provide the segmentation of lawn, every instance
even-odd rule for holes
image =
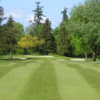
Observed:
[[[55,57],[38,57],[18,56],[16,57],[21,57],[19,58],[16,58],[15,58],[11,60],[8,59],[8,56],[4,56],[6,57],[0,57],[0,100],[100,100],[100,63],[99,59],[97,62],[88,61],[90,62],[80,61],[72,61],[68,59],[70,58],[57,56]],[[21,59],[20,60],[20,58],[26,58],[27,59]]]

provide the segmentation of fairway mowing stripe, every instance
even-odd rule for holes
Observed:
[[[18,62],[14,64],[15,65],[7,66],[9,65],[0,67],[0,78],[1,78],[8,73],[15,68],[25,66],[29,63],[25,63],[21,62],[22,63]]]
[[[77,70],[81,76],[85,79],[88,84],[100,95],[100,72],[97,71],[93,69],[89,68],[84,68],[79,66],[80,65],[74,64],[69,64],[70,67],[73,67]],[[77,66],[78,67],[75,67],[73,66]]]
[[[59,92],[61,94],[62,100],[100,100],[100,97],[94,90],[80,74],[74,67],[69,67],[68,63],[65,62],[61,63],[63,62],[54,61],[53,63],[56,70],[57,76],[57,80]]]
[[[38,66],[38,68],[33,74],[30,78],[29,82],[28,82],[24,88],[25,88],[23,91],[22,95],[19,95],[21,96],[17,99],[20,100],[61,100],[60,95],[59,96],[56,80],[56,75],[54,67],[52,63],[48,61],[44,61],[44,64],[43,62],[39,68]]]
[[[28,80],[28,79],[30,76],[30,75],[33,71],[34,70],[39,66],[39,63],[30,63],[28,64],[26,65],[28,66],[19,67],[12,70],[10,72],[0,79],[0,100],[17,100],[18,97],[24,86]]]
[[[7,66],[11,66],[17,64],[13,62],[12,64],[12,62],[6,63],[7,62],[3,62],[1,63],[0,61],[0,67],[1,67],[5,66],[3,67]]]

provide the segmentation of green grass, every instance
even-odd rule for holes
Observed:
[[[15,56],[17,57],[28,58],[26,59],[13,59],[11,60],[7,58],[10,56],[2,56],[4,57],[0,57],[0,100],[100,100],[100,61],[95,62],[71,61],[66,57],[57,56],[50,58],[45,58],[29,57],[29,58],[25,56]],[[61,61],[57,59],[59,59],[64,59]]]
[[[37,68],[37,69],[31,76],[29,80],[25,86],[24,88],[24,92],[20,96],[19,100],[34,100],[32,99],[37,100],[61,100],[60,97],[57,86],[56,75],[54,67],[52,63],[48,61],[44,61],[41,65],[41,66]]]

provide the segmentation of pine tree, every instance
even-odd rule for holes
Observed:
[[[3,33],[2,39],[4,46],[10,53],[10,59],[12,59],[12,51],[17,43],[16,39],[16,35],[15,32],[16,34],[16,29],[14,28],[13,23],[14,21],[12,16],[10,16],[5,26],[5,29]]]
[[[48,18],[47,20],[46,18],[43,28],[43,32],[41,36],[41,38],[46,42],[41,46],[40,47],[40,52],[43,54],[54,53],[56,49],[55,39],[52,33],[50,32],[52,31],[51,27],[51,23]]]
[[[2,22],[4,19],[6,19],[4,16],[4,10],[2,6],[0,6],[0,27]]]
[[[65,56],[69,56],[70,54],[70,47],[69,34],[67,30],[66,29],[66,24],[68,21],[68,17],[66,13],[67,13],[67,8],[64,8],[64,11],[60,12],[63,14],[63,20],[61,24],[60,25],[60,29],[58,39],[58,53],[61,55]]]
[[[67,12],[67,8],[63,8],[65,9],[60,13],[63,14],[63,19],[62,17],[63,21],[63,22],[68,20]]]
[[[36,2],[37,6],[35,10],[32,11],[35,12],[34,19],[34,20],[38,27],[40,25],[42,20],[43,20],[44,15],[43,14],[43,9],[42,11],[43,6],[39,7],[41,6],[39,6],[40,2]]]

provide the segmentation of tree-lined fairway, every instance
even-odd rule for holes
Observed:
[[[14,59],[10,60],[6,59],[0,59],[0,100],[100,100],[100,63],[99,61],[94,63],[95,62],[89,62],[75,61],[71,61],[64,58],[62,58],[67,60],[58,60],[59,59],[55,57],[53,58],[41,58],[23,59]]]

